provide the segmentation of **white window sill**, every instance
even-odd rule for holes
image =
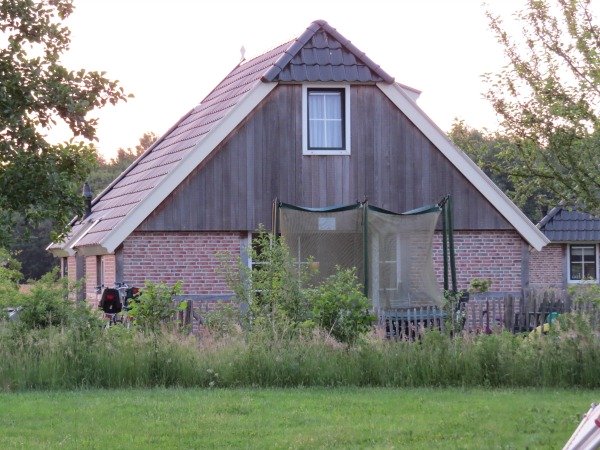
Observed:
[[[346,155],[350,155],[350,150],[304,150],[303,153],[304,156],[310,156],[314,155],[325,156],[333,156]]]

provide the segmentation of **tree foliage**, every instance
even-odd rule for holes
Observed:
[[[140,137],[137,145],[132,148],[119,148],[116,157],[109,160],[105,159],[97,155],[96,163],[87,179],[95,196],[101,192],[139,157],[142,153],[156,141],[157,137],[153,132],[146,132]]]
[[[550,192],[552,201],[564,200],[592,212],[600,212],[600,154],[598,150],[600,142],[600,31],[593,16],[591,0],[527,0],[526,8],[515,16],[522,26],[521,36],[511,36],[501,18],[488,13],[491,28],[503,48],[509,64],[497,74],[487,76],[489,87],[487,97],[501,118],[504,132],[514,145],[503,153],[503,165],[520,196],[530,196],[540,189]]]
[[[126,99],[126,95],[117,82],[109,80],[101,72],[71,71],[61,64],[60,57],[70,46],[70,31],[62,22],[73,12],[73,0],[13,0],[0,3],[0,230],[5,232],[0,238],[7,238],[6,232],[16,213],[28,223],[38,223],[44,219],[51,219],[58,230],[62,230],[75,212],[83,207],[79,188],[94,163],[95,152],[90,142],[96,138],[97,119],[89,116],[95,109]],[[48,141],[46,134],[57,125],[66,124],[75,140],[54,145]]]
[[[509,137],[499,132],[489,132],[485,130],[478,130],[470,127],[462,121],[455,121],[448,135],[452,142],[466,153],[492,180],[499,188],[511,198],[534,223],[539,221],[546,213],[549,205],[553,200],[551,193],[541,187],[530,189],[536,194],[530,196],[530,192],[524,193],[518,189],[519,180],[506,171],[507,163],[512,162],[512,156],[516,150],[516,146]]]

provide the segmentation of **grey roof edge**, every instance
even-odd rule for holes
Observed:
[[[384,82],[390,84],[394,84],[394,78],[386,72],[365,54],[334,28],[328,24],[325,20],[316,20],[306,29],[286,51],[263,76],[262,80],[266,82],[273,82],[276,77],[291,60],[300,49],[310,40],[319,29],[322,29],[328,33],[336,39],[367,66],[371,70],[381,77]]]
[[[395,83],[402,88],[413,92],[417,94],[421,94],[422,92],[422,91],[418,89],[407,85],[396,81]]]
[[[549,211],[540,221],[537,225],[537,226],[540,230],[546,226],[563,208],[563,202],[560,202],[560,203]]]

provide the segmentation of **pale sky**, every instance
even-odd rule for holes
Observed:
[[[183,0],[75,0],[75,11],[67,23],[71,30],[72,45],[62,61],[70,68],[106,71],[109,78],[119,80],[124,88],[136,97],[115,107],[109,105],[97,114],[100,119],[97,148],[106,156],[113,156],[119,147],[133,147],[144,132],[149,131],[162,135],[184,114],[203,99],[240,60],[240,46],[245,46],[247,60],[301,34],[312,21],[323,18],[398,81],[423,91],[418,103],[443,130],[448,131],[455,116],[463,119],[472,127],[494,129],[497,125],[495,114],[482,95],[485,89],[481,74],[499,70],[503,63],[502,51],[489,30],[480,0],[401,0],[393,1],[305,0],[300,2],[223,0],[217,1]],[[522,7],[525,0],[488,0],[489,8],[506,18]]]

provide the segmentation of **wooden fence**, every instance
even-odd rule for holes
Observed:
[[[409,308],[404,308],[389,310],[383,310],[378,313],[379,325],[385,332],[386,338],[397,340],[415,340],[427,330],[443,330],[445,325],[445,313],[439,308],[435,306],[427,306],[429,307]]]
[[[464,331],[471,333],[488,333],[505,330],[515,333],[531,331],[567,312],[584,314],[594,330],[600,330],[600,308],[590,303],[574,303],[565,290],[549,289],[544,290],[526,289],[520,295],[492,293],[476,295],[468,301],[461,304],[460,315],[464,316]],[[386,338],[396,340],[415,340],[426,330],[436,329],[443,330],[447,323],[459,319],[455,317],[448,317],[438,306],[378,311],[379,325],[384,332]]]

